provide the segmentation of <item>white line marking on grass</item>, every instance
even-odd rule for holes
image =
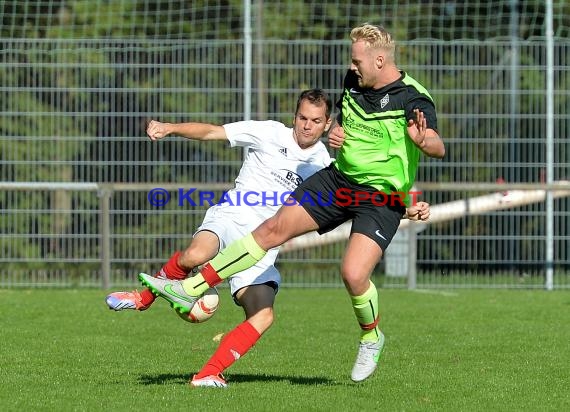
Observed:
[[[458,296],[458,293],[446,291],[433,290],[427,289],[413,289],[412,292],[428,294],[439,295],[449,297],[453,297]]]

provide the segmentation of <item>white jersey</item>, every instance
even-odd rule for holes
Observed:
[[[196,231],[206,230],[217,234],[220,250],[226,247],[232,242],[238,240],[252,231],[265,220],[273,215],[300,183],[319,170],[329,165],[331,160],[325,146],[320,142],[307,149],[301,149],[293,138],[293,129],[274,121],[244,121],[224,125],[230,145],[246,147],[247,151],[242,167],[235,181],[235,188],[226,193],[224,197],[227,201],[215,205],[209,208],[202,224]],[[280,248],[276,247],[269,250],[265,256],[253,266],[228,278],[232,295],[244,287],[256,284],[272,284],[278,287],[281,281],[280,275],[274,264]]]
[[[242,121],[224,125],[227,137],[232,147],[239,146],[248,148],[242,167],[235,181],[235,188],[229,191],[223,199],[228,201],[219,206],[226,207],[238,207],[243,218],[252,214],[262,221],[274,215],[279,208],[287,199],[290,193],[295,190],[298,185],[314,173],[330,164],[331,159],[326,148],[322,142],[318,142],[312,147],[305,149],[301,149],[293,138],[293,129],[275,121]]]

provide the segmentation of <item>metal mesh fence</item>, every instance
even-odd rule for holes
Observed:
[[[348,28],[365,19],[392,27],[398,41],[398,65],[428,87],[437,104],[440,130],[448,149],[444,161],[422,159],[417,182],[457,183],[456,190],[425,190],[421,198],[436,206],[489,193],[461,189],[463,182],[545,183],[547,170],[546,133],[548,122],[554,126],[553,180],[568,180],[570,162],[568,105],[570,94],[567,2],[554,2],[554,96],[546,95],[547,70],[544,2],[523,1],[479,2],[465,6],[456,2],[409,2],[371,7],[370,2],[278,2],[253,4],[252,65],[247,66],[244,2],[215,2],[149,1],[90,2],[52,1],[0,1],[1,34],[0,39],[0,182],[48,182],[174,185],[187,189],[198,185],[231,185],[241,164],[242,153],[219,143],[200,144],[175,138],[152,144],[144,136],[148,119],[224,123],[243,119],[249,92],[252,118],[291,122],[298,92],[309,87],[322,87],[336,96],[349,60]],[[21,190],[5,189],[1,196],[2,286],[101,286],[101,192],[86,190]],[[418,287],[539,287],[544,284],[547,209],[542,201],[431,224],[417,234],[415,259]],[[145,191],[115,189],[109,201],[111,285],[133,284],[138,271],[155,271],[174,249],[185,247],[206,208],[170,207],[157,210],[148,204]],[[343,240],[307,250],[283,253],[279,262],[287,285],[340,285],[338,267],[344,244]],[[568,287],[569,197],[560,197],[554,202],[554,235],[556,287]],[[405,287],[409,242],[393,243],[391,254],[375,271],[376,282],[387,287]],[[546,111],[549,96],[555,106],[553,119]],[[246,83],[248,69],[253,76],[250,91]]]

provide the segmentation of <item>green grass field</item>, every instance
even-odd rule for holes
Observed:
[[[380,290],[383,329],[388,341],[376,374],[365,383],[355,384],[348,379],[356,351],[358,332],[346,293],[343,289],[284,289],[278,295],[276,308],[277,322],[253,349],[225,373],[230,385],[227,389],[189,388],[187,380],[211,354],[217,345],[213,338],[231,328],[242,319],[241,310],[230,301],[228,289],[221,289],[222,305],[213,319],[201,325],[188,324],[179,319],[162,299],[146,312],[111,312],[104,303],[105,291],[89,290],[0,290],[2,332],[0,370],[0,408],[4,411],[148,411],[161,410],[184,411],[426,411],[555,411],[570,410],[570,292],[482,290],[432,291]]]

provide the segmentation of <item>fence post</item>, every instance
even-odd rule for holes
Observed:
[[[100,251],[101,265],[102,287],[104,289],[110,289],[111,260],[110,221],[110,199],[113,191],[106,186],[102,186],[98,191],[98,195],[100,199],[99,203],[100,221]]]
[[[407,286],[409,290],[414,290],[417,286],[417,270],[416,266],[417,262],[417,236],[416,229],[414,225],[415,222],[412,222],[412,224],[408,225],[407,232],[408,230],[408,249],[407,247],[408,271]]]

